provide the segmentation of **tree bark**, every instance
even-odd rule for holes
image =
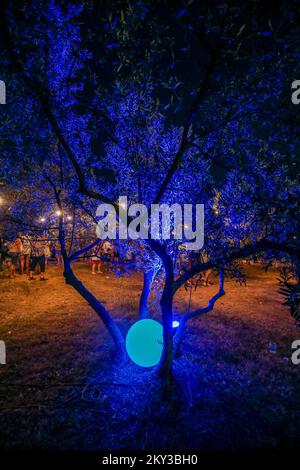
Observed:
[[[103,305],[98,300],[82,283],[76,276],[73,271],[69,260],[65,258],[64,263],[64,276],[67,284],[71,285],[88,303],[98,315],[105,325],[109,332],[114,342],[117,354],[118,359],[124,360],[126,356],[125,341],[123,336],[119,328]]]
[[[149,298],[151,292],[151,288],[153,279],[153,270],[147,270],[149,271],[144,271],[143,282],[143,287],[140,299],[139,306],[139,317],[140,319],[144,319],[149,317],[149,308],[148,304]]]
[[[160,376],[165,378],[171,382],[173,373],[172,367],[173,363],[173,329],[172,325],[173,315],[173,286],[174,274],[173,270],[172,261],[168,260],[171,262],[165,264],[166,275],[165,280],[165,284],[160,302],[162,314],[163,333],[164,345],[163,351],[158,371]]]
[[[172,326],[173,314],[172,308],[173,304],[174,278],[174,272],[172,259],[163,245],[154,239],[149,239],[148,244],[153,251],[159,256],[163,264],[165,271],[165,283],[162,295],[160,301],[162,315],[163,335],[163,341],[164,343],[162,356],[158,368],[158,372],[159,376],[164,377],[169,385],[172,381],[173,343],[173,330]]]

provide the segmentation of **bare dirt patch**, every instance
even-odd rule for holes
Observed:
[[[285,447],[295,447],[300,441],[299,421],[300,415],[300,368],[291,363],[291,343],[300,336],[279,294],[275,271],[266,273],[259,267],[249,267],[249,279],[246,286],[240,286],[231,280],[226,282],[226,296],[220,299],[212,313],[190,322],[181,349],[181,353],[174,366],[177,384],[174,393],[165,402],[161,395],[159,382],[153,370],[145,370],[130,363],[121,367],[114,363],[113,345],[101,322],[92,310],[71,287],[65,285],[60,267],[49,267],[47,282],[29,282],[25,275],[13,280],[6,279],[6,273],[0,273],[0,339],[7,343],[7,365],[0,365],[0,448],[95,449],[243,449]],[[137,309],[142,280],[139,274],[126,278],[117,278],[112,274],[91,276],[88,265],[78,264],[76,272],[95,294],[101,299],[117,321],[125,335],[129,327],[137,318]],[[217,285],[193,291],[191,307],[205,305],[210,295],[217,290]],[[175,300],[175,318],[188,306],[188,293],[181,289]],[[269,343],[276,343],[278,349],[273,354],[269,349]]]

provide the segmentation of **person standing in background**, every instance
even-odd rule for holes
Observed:
[[[104,241],[102,245],[102,249],[104,260],[105,272],[108,273],[109,273],[110,269],[110,264],[113,258],[114,252],[114,247],[113,242],[107,239],[107,240]]]
[[[20,261],[23,251],[23,247],[21,239],[19,235],[18,235],[14,241],[12,243],[9,248],[9,252],[8,254],[11,260],[10,269],[10,277],[11,279],[16,277],[16,272],[15,274],[16,269],[19,265]]]
[[[102,263],[101,257],[102,251],[102,242],[99,240],[98,244],[95,247],[92,255],[90,259],[91,267],[92,265],[92,274],[95,275],[96,273],[96,266],[97,268],[97,272],[98,274],[102,273],[101,269]]]
[[[59,243],[56,243],[55,248],[55,253],[56,257],[57,265],[62,265],[63,263],[63,259],[61,251],[61,248]]]
[[[34,273],[36,267],[39,266],[40,270],[40,280],[42,281],[46,281],[45,274],[46,261],[45,254],[45,243],[41,240],[32,240],[31,245],[31,256],[30,267],[29,280],[35,280],[34,275],[33,277]]]
[[[49,243],[46,240],[45,245],[44,253],[45,255],[45,261],[47,267],[48,265],[48,261],[51,256],[51,252]]]
[[[30,258],[31,248],[30,237],[27,235],[21,237],[21,239],[23,247],[23,251],[20,260],[20,268],[21,274],[27,273],[25,274],[29,275],[29,268]]]

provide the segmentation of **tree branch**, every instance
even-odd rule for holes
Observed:
[[[201,85],[198,91],[195,99],[192,105],[188,114],[184,125],[180,144],[171,166],[168,171],[166,176],[157,193],[154,200],[154,204],[158,204],[161,198],[165,192],[168,185],[170,181],[177,169],[182,160],[183,155],[187,145],[188,136],[192,123],[200,105],[203,98],[209,86],[209,82],[210,76],[215,66],[218,57],[218,53],[221,40],[225,24],[225,20],[228,12],[228,6],[227,10],[223,17],[220,31],[216,47],[211,50],[211,57],[207,68]]]
[[[201,272],[207,271],[209,269],[213,268],[217,268],[225,265],[233,261],[241,258],[250,256],[257,253],[270,249],[280,252],[284,252],[292,256],[300,256],[299,250],[297,250],[287,245],[280,243],[274,242],[266,239],[262,239],[256,243],[252,245],[247,245],[240,249],[231,252],[229,255],[217,258],[215,260],[211,260],[206,263],[200,263],[193,266],[175,281],[173,288],[174,293],[184,284],[195,275]]]
[[[178,351],[179,345],[183,335],[186,324],[190,319],[197,316],[201,316],[213,310],[215,304],[217,300],[221,297],[225,295],[224,286],[224,273],[222,268],[219,273],[219,290],[209,301],[207,306],[195,310],[187,313],[182,317],[176,332],[174,339],[174,353],[176,354]]]

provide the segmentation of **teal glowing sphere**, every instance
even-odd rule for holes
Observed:
[[[127,352],[131,360],[136,364],[143,367],[152,367],[158,364],[162,355],[163,343],[163,329],[160,323],[151,319],[144,319],[136,322],[129,330],[126,339],[126,346]]]

